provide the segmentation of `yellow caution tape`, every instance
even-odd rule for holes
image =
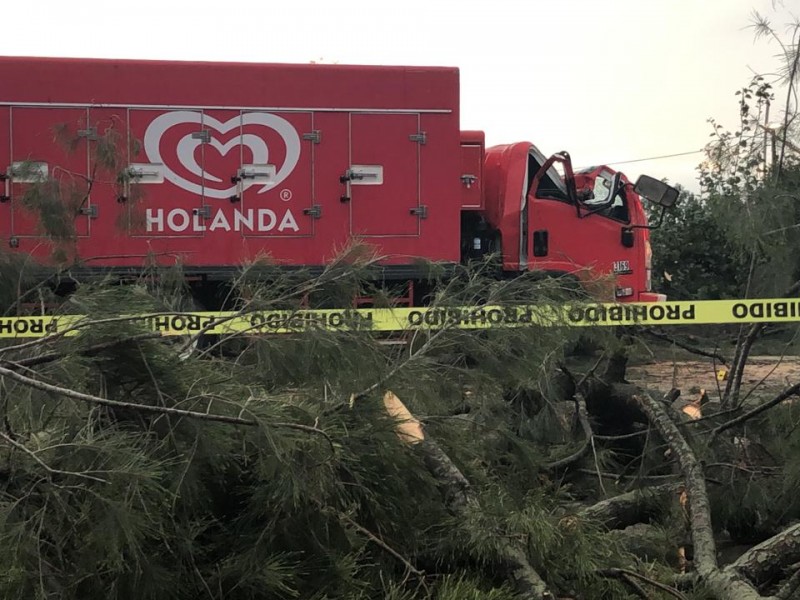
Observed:
[[[188,335],[201,332],[218,335],[231,334],[283,334],[315,329],[329,331],[399,331],[444,329],[486,329],[519,327],[668,325],[800,322],[800,299],[759,299],[749,300],[674,301],[659,303],[618,303],[460,307],[441,307],[337,309],[311,309],[240,312],[157,313],[140,315],[120,316],[121,320],[141,321],[145,330],[167,335]],[[76,335],[94,322],[90,315],[62,315],[56,316],[0,317],[0,338],[37,338],[52,335]]]

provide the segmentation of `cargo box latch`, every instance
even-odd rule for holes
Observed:
[[[421,219],[426,219],[428,216],[428,209],[426,205],[421,205],[410,209],[410,214],[417,216]]]
[[[231,178],[231,183],[235,184],[247,180],[263,183],[274,180],[276,173],[276,166],[272,164],[246,164],[237,170],[236,175]]]
[[[158,184],[165,182],[165,169],[163,164],[155,163],[134,163],[129,165],[127,172],[130,178],[141,184]]]
[[[80,208],[79,211],[80,214],[86,216],[93,219],[98,218],[98,206],[95,204],[89,206]]]
[[[320,205],[312,205],[311,207],[303,209],[303,214],[311,217],[315,219],[321,218],[322,208]]]

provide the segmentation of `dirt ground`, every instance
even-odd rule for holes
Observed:
[[[676,387],[686,394],[694,394],[704,389],[712,399],[716,397],[718,388],[724,390],[726,382],[718,379],[711,359],[662,361],[642,365],[630,366],[627,372],[627,377],[631,382],[664,392]],[[743,392],[748,393],[756,386],[758,395],[773,395],[800,380],[800,356],[751,356],[743,377]],[[726,368],[717,362],[717,369]]]

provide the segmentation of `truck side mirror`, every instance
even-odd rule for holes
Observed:
[[[661,181],[646,175],[642,175],[638,178],[634,188],[635,192],[648,200],[665,208],[670,208],[678,201],[679,195],[679,191],[675,188]]]

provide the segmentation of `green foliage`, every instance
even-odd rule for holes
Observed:
[[[666,213],[662,227],[651,231],[651,242],[653,249],[653,287],[666,294],[671,299],[715,299],[740,297],[745,290],[749,268],[747,256],[731,238],[724,224],[725,219],[736,217],[723,210],[719,203],[707,201],[683,190],[678,204]]]
[[[509,402],[510,392],[533,388],[544,401],[558,398],[549,381],[571,333],[554,328],[483,332],[448,330],[416,335],[398,346],[399,336],[309,331],[291,336],[231,336],[190,355],[183,351],[187,339],[146,339],[138,322],[116,320],[87,327],[80,335],[14,348],[15,342],[0,344],[1,365],[31,364],[17,372],[77,392],[127,403],[113,407],[78,401],[3,376],[0,387],[0,541],[0,596],[10,598],[245,598],[513,598],[507,579],[497,568],[497,544],[524,537],[532,560],[553,585],[599,597],[625,598],[618,584],[595,575],[597,568],[625,560],[619,549],[600,542],[603,533],[591,524],[570,520],[555,512],[556,501],[568,495],[538,473],[543,459],[552,449],[543,449],[534,433],[542,407]],[[486,513],[455,521],[447,511],[438,485],[415,450],[400,441],[380,399],[387,387],[397,393],[473,483]],[[234,287],[241,309],[296,306],[313,291],[320,302],[362,287],[371,262],[352,249],[316,281],[255,269],[243,273]],[[187,291],[177,271],[155,286],[143,280],[126,286],[100,282],[79,287],[60,307],[63,313],[89,314],[98,321],[118,314],[181,308]],[[433,290],[434,302],[444,305],[482,299],[501,304],[526,298],[555,299],[563,293],[554,282],[496,280],[479,268]],[[252,420],[253,425],[237,425],[142,410],[150,405]]]
[[[787,523],[800,518],[800,430],[797,426],[800,410],[794,403],[777,407],[749,422],[746,431],[737,432],[718,442],[710,476],[724,475],[722,485],[711,487],[710,494],[717,528],[726,530],[732,538],[740,543],[756,543],[775,534]]]

